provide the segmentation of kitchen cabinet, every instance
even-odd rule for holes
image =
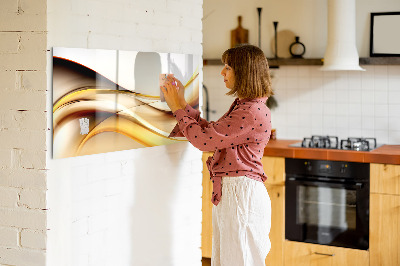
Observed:
[[[370,167],[371,190],[370,199],[370,266],[380,265],[400,265],[400,183],[400,165],[380,164],[371,164]]]
[[[284,221],[285,213],[284,214],[285,206],[284,200],[285,196],[285,190],[284,186],[274,185],[265,184],[271,201],[271,228],[269,236],[271,243],[271,248],[266,258],[266,266],[283,265],[284,237],[285,233]]]
[[[346,265],[357,266],[364,266],[369,265],[369,255],[368,251],[346,248],[314,244],[291,241],[285,240],[284,247],[285,256],[284,257],[284,266],[315,266],[319,265],[328,266]]]
[[[271,200],[272,210],[272,216],[270,238],[272,246],[270,251],[266,259],[266,265],[283,265],[283,253],[284,231],[284,182],[285,178],[284,173],[284,157],[263,157],[262,162],[265,172],[268,177],[265,185]],[[212,205],[211,201],[212,189],[212,185],[206,163],[207,158],[214,153],[208,152],[204,152],[202,157],[203,163],[203,179],[202,210],[203,215],[202,220],[202,257],[210,258],[212,254]]]
[[[272,216],[270,236],[272,247],[266,259],[266,265],[283,265],[287,266],[294,265],[368,265],[372,266],[385,265],[400,265],[400,209],[400,165],[370,163],[370,245],[369,250],[361,250],[291,241],[285,240],[285,157],[263,156],[262,161],[264,170],[268,177],[265,184],[271,199],[272,211]],[[212,184],[209,179],[209,173],[205,163],[208,157],[213,154],[206,151],[203,155],[203,196],[202,251],[202,257],[211,258],[212,248],[212,204],[210,200],[212,193]]]
[[[206,163],[208,157],[214,154],[211,152],[204,152],[202,156],[203,166],[203,179],[202,184],[203,188],[202,197],[202,233],[201,237],[202,247],[202,257],[211,258],[212,252],[212,207],[213,205],[211,201],[212,191],[212,183],[210,180],[210,175]]]
[[[283,265],[283,259],[285,227],[285,186],[284,188],[285,180],[285,158],[281,157],[275,157],[263,156],[262,161],[264,171],[267,175],[267,179],[264,183],[267,189],[271,202],[271,228],[269,236],[271,243],[271,249],[266,258],[266,266],[279,265]]]
[[[387,194],[396,195],[400,195],[400,165],[384,164],[380,164],[370,163],[370,192],[373,193]]]

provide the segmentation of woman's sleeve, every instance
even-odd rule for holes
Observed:
[[[210,122],[200,117],[200,111],[195,109],[191,106],[188,104],[187,104],[184,110],[187,114],[199,123],[199,125],[204,126],[202,127],[208,126]],[[184,134],[180,131],[179,124],[177,123],[174,128],[171,132],[169,136],[170,137],[184,137]]]
[[[255,129],[256,123],[255,117],[249,110],[237,109],[231,112],[228,116],[224,117],[217,122],[210,123],[206,126],[203,126],[197,121],[191,117],[182,109],[179,109],[174,112],[174,117],[177,119],[180,131],[192,144],[194,146],[202,151],[207,151],[226,148],[246,143],[247,142],[254,141],[251,132]]]

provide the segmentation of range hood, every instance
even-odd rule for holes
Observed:
[[[324,57],[323,65],[319,70],[326,71],[353,70],[362,71],[366,71],[359,66],[359,57],[356,46],[356,27],[355,16],[356,12],[355,5],[356,7],[355,0],[328,0],[328,42]]]

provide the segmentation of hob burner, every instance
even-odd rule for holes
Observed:
[[[366,151],[370,151],[378,147],[376,140],[375,138],[350,137],[346,139],[343,139],[339,142],[338,136],[318,135],[314,135],[310,137],[305,137],[302,142],[289,145],[293,147],[314,148],[337,149],[345,150]]]

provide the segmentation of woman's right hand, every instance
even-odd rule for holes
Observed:
[[[187,103],[185,99],[184,92],[185,94],[185,88],[181,82],[181,81],[173,77],[171,81],[172,82],[176,82],[178,89],[178,94],[180,105],[184,108],[186,107]]]

